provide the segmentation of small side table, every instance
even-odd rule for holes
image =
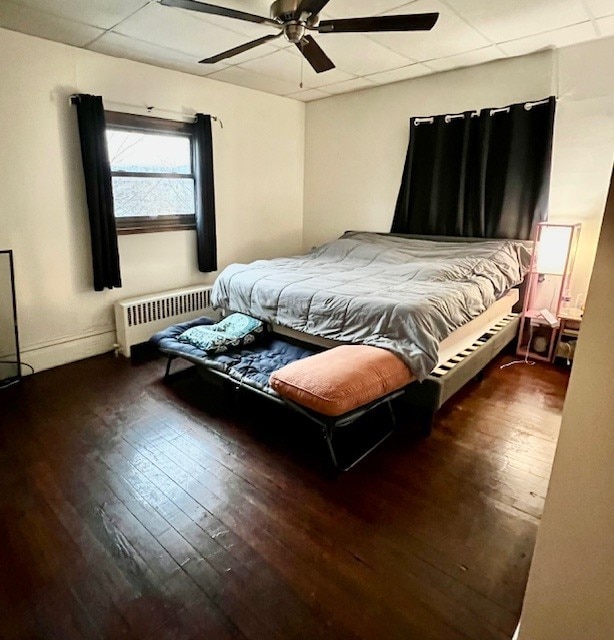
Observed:
[[[521,316],[516,353],[522,357],[547,362],[552,362],[559,330],[560,323],[553,326],[542,316],[540,310],[525,310]]]
[[[568,309],[559,314],[560,327],[559,328],[553,356],[553,362],[558,357],[565,358],[570,366],[572,364],[577,340],[581,326],[582,318],[582,310],[578,309]]]

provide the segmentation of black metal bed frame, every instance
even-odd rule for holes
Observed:
[[[231,385],[237,395],[242,390],[246,390],[251,393],[297,412],[318,425],[325,440],[332,463],[337,470],[345,472],[352,468],[378,447],[394,433],[396,426],[396,418],[392,404],[393,400],[403,395],[405,389],[400,389],[356,409],[336,417],[327,416],[310,410],[296,403],[275,394],[268,393],[250,384],[238,380],[223,372],[189,360],[203,377],[213,377]],[[345,463],[341,461],[338,451],[335,447],[334,440],[338,430],[351,425],[374,409],[383,405],[387,406],[390,419],[390,427],[377,441]],[[168,383],[173,376],[171,372],[171,366],[174,359],[183,357],[170,353],[165,353],[168,359],[166,365],[164,380]]]

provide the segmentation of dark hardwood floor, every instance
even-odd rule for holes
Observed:
[[[511,638],[517,622],[555,447],[567,377],[566,370],[545,365],[498,368],[509,356],[492,363],[482,384],[470,384],[441,411],[429,440],[416,440],[411,422],[404,419],[399,432],[350,472],[337,476],[330,472],[323,442],[314,426],[285,411],[252,398],[233,409],[218,391],[189,373],[164,386],[162,360],[136,365],[104,355],[27,378],[20,387],[0,392],[0,629],[1,639],[143,638],[168,639],[324,639],[483,640]]]

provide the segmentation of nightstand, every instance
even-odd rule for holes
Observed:
[[[526,288],[517,343],[517,354],[524,357],[549,362],[554,360],[560,334],[560,314],[564,297],[568,296],[570,280],[576,254],[581,226],[580,224],[562,224],[538,223],[535,227],[531,262],[525,279]]]
[[[551,325],[545,318],[541,316],[540,312],[535,310],[526,310],[521,317],[516,353],[521,356],[535,360],[539,360],[549,362],[553,360],[560,324]]]
[[[559,314],[559,318],[560,324],[557,337],[556,345],[554,350],[553,361],[558,357],[566,359],[569,366],[573,360],[577,340],[581,326],[582,318],[582,311],[579,309],[567,309]]]

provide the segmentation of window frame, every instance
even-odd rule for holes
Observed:
[[[111,177],[151,177],[187,179],[193,179],[196,194],[198,190],[198,177],[194,170],[194,125],[190,123],[171,120],[154,117],[105,110],[106,129],[123,129],[129,131],[188,137],[190,143],[191,173],[187,174],[143,172],[111,171]],[[196,214],[184,215],[115,217],[117,235],[123,235],[169,231],[196,230]],[[196,211],[196,197],[194,205]]]

